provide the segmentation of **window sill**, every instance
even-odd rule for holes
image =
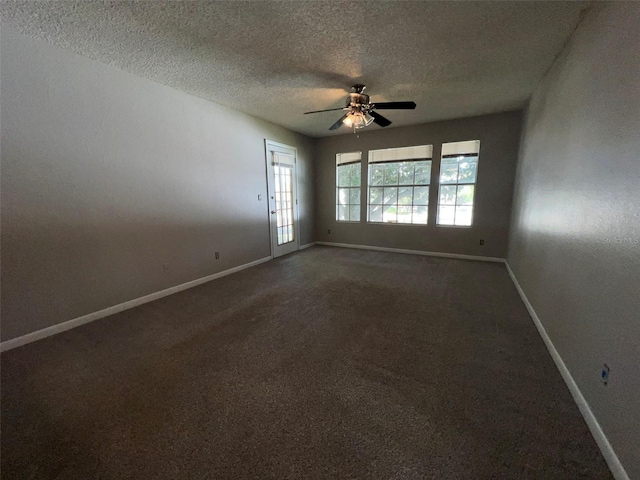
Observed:
[[[437,224],[436,222],[436,227],[441,228],[448,228],[465,229],[469,229],[473,227],[473,225],[449,225]]]
[[[390,222],[375,222],[367,221],[366,223],[369,225],[388,225],[397,226],[418,227],[425,227],[429,226],[429,223],[423,224],[404,223]]]

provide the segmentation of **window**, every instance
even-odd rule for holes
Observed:
[[[443,144],[440,172],[437,221],[438,225],[472,226],[473,211],[475,188],[477,173],[480,142],[476,140]]]
[[[432,145],[418,146],[369,151],[369,169],[368,222],[375,223],[427,224],[428,213],[429,190],[431,171]]]
[[[356,222],[360,221],[361,170],[361,152],[353,152],[349,153],[341,153],[336,155],[336,220]]]

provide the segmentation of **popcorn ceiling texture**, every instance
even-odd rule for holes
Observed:
[[[577,24],[584,2],[193,2],[3,1],[0,5],[2,25],[129,72],[313,136],[329,136],[328,128],[338,117],[335,112],[304,116],[303,111],[341,107],[351,84],[358,82],[365,83],[373,101],[415,100],[419,107],[414,111],[389,111],[384,114],[398,126],[521,108]],[[349,132],[345,127],[335,134]]]

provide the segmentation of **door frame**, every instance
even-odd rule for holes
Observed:
[[[294,159],[293,179],[295,190],[293,205],[294,209],[293,213],[294,217],[295,236],[294,240],[295,250],[300,250],[300,228],[299,219],[298,196],[297,159],[297,149],[296,147],[273,141],[265,138],[265,160],[267,184],[267,214],[269,222],[269,235],[271,251],[271,258],[275,258],[275,248],[273,236],[273,231],[275,219],[271,212],[275,207],[275,200],[271,197],[274,193],[275,188],[273,184],[272,169],[272,152],[278,152],[293,155]]]

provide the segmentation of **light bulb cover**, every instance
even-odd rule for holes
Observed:
[[[343,123],[350,127],[353,125],[353,113],[351,113],[345,118]]]
[[[360,129],[370,125],[375,119],[367,112],[355,111],[351,111],[346,117],[343,122],[346,125],[355,129]]]
[[[366,125],[364,126],[368,126],[374,121],[374,117],[372,116],[367,112],[364,116]]]

